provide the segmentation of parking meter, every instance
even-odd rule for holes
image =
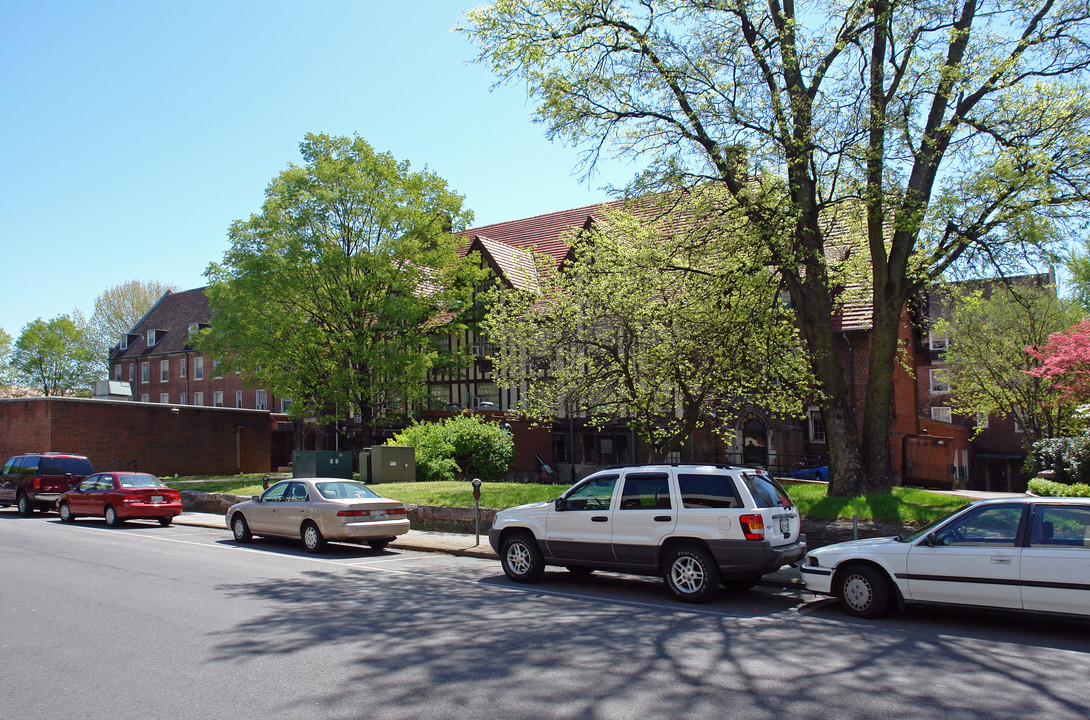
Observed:
[[[479,478],[473,478],[471,482],[473,489],[473,494],[475,505],[475,519],[476,545],[480,546],[480,508],[479,504],[480,494],[480,489],[482,482]]]

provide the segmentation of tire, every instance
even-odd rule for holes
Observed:
[[[107,505],[104,510],[104,515],[106,523],[109,527],[118,527],[123,524],[124,521],[118,516],[115,509],[111,505]]]
[[[702,547],[695,545],[682,545],[669,552],[663,567],[663,578],[667,586],[678,600],[691,603],[707,602],[719,589],[720,581],[720,571],[712,556]]]
[[[325,549],[326,541],[322,535],[317,525],[312,522],[308,521],[301,528],[301,538],[306,549],[312,553],[320,553]]]
[[[235,540],[240,543],[246,543],[252,541],[252,535],[244,516],[242,513],[238,512],[233,516],[231,526],[233,535]]]
[[[173,517],[161,517],[157,519],[159,524],[164,527],[170,526],[172,522]]]
[[[30,517],[33,513],[35,508],[34,504],[30,502],[29,497],[24,493],[19,493],[16,506],[19,514],[25,517]]]
[[[761,582],[762,576],[746,577],[724,578],[721,582],[724,588],[734,591],[748,591]]]
[[[501,564],[507,577],[516,582],[523,583],[532,583],[538,581],[542,576],[545,568],[544,557],[533,536],[525,532],[518,532],[508,537],[503,543],[500,554]]]
[[[384,550],[388,545],[391,539],[385,538],[381,539],[371,540],[367,541],[368,546],[373,550],[378,551]]]
[[[836,594],[841,607],[846,613],[855,617],[871,619],[884,615],[889,605],[889,588],[885,578],[881,572],[867,565],[853,565],[838,574],[836,582]]]
[[[584,566],[570,565],[565,568],[572,574],[579,577],[588,576],[592,574],[595,570],[594,568]]]
[[[59,515],[62,522],[70,523],[74,522],[75,518],[72,514],[68,503],[66,502],[60,505],[58,509]]]

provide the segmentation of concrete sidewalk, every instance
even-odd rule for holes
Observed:
[[[412,530],[398,537],[389,547],[394,550],[400,549],[427,552],[434,552],[466,557],[473,557],[498,561],[498,557],[488,544],[487,535],[482,533],[479,545],[475,543],[475,535],[462,533]],[[209,513],[185,512],[173,519],[175,524],[219,529],[229,533],[224,516]],[[803,585],[797,568],[785,567],[775,572],[765,575],[761,584],[779,587],[793,587],[801,589]]]

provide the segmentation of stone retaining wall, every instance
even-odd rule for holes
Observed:
[[[408,516],[413,529],[473,533],[475,529],[474,508],[440,507],[408,504]],[[803,519],[802,530],[806,535],[808,547],[813,548],[853,539],[853,524],[851,520],[825,521],[814,521]],[[199,512],[223,515],[231,505],[249,499],[249,497],[220,493],[206,493],[194,491],[181,491],[183,507],[186,512]],[[910,525],[859,522],[858,527],[858,537],[865,538],[897,535],[913,529]],[[494,520],[497,510],[481,508],[480,532],[486,535]]]

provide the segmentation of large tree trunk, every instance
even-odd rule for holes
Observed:
[[[876,295],[873,309],[870,352],[861,438],[865,488],[867,492],[886,492],[895,483],[890,464],[890,443],[891,415],[893,404],[893,379],[899,345],[899,331],[902,309],[897,303]]]

